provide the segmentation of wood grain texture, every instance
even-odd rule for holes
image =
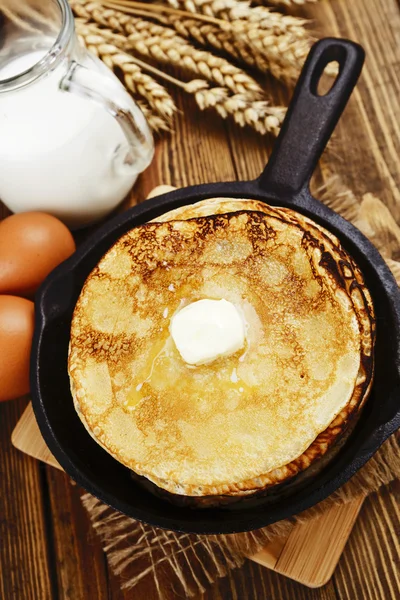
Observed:
[[[51,481],[38,463],[10,448],[9,435],[25,405],[24,401],[0,405],[0,600],[55,600],[66,597],[60,589],[65,587],[76,593],[75,600],[95,600],[106,597],[110,600],[152,600],[157,597],[152,589],[135,592],[121,592],[117,581],[109,575],[102,555],[96,550],[91,552],[90,563],[84,547],[88,530],[85,516],[79,513],[76,501],[79,490],[69,491],[63,474],[54,472]],[[340,123],[328,153],[333,172],[339,173],[345,184],[359,196],[372,191],[390,208],[396,220],[400,223],[400,102],[400,10],[397,0],[320,0],[297,10],[312,19],[319,34],[350,37],[362,43],[367,52],[366,66],[357,89]],[[362,600],[395,600],[400,597],[399,579],[400,489],[398,483],[368,499],[365,503],[332,580],[320,590],[311,590],[250,561],[227,578],[219,581],[196,600]],[[158,143],[155,160],[138,182],[127,205],[143,200],[151,189],[161,182],[178,186],[209,181],[256,177],[262,169],[271,149],[271,141],[222,121],[213,115],[199,112],[191,99],[174,93],[180,108],[185,110],[185,115],[176,115],[176,134]],[[289,95],[282,87],[267,81],[268,88],[275,100]],[[65,564],[67,552],[77,552],[84,562],[86,573],[79,569],[79,561]],[[96,582],[91,589],[83,579],[93,576]],[[327,177],[323,168],[315,177],[321,182]],[[99,587],[107,585],[107,595],[101,595]],[[9,213],[0,205],[0,217]]]
[[[268,567],[279,573],[313,588],[322,586],[328,582],[332,575],[346,544],[363,502],[364,498],[360,497],[346,505],[338,505],[330,507],[322,517],[316,518],[304,524],[295,526],[287,538],[280,538],[275,540],[251,558],[260,564]]]
[[[195,600],[318,600],[339,600],[333,583],[331,582],[319,589],[311,589],[273,572],[249,560],[239,569],[232,572],[229,577],[218,581],[205,594],[197,596]]]
[[[41,471],[43,467],[35,460],[13,448],[10,443],[11,432],[26,403],[26,399],[0,404],[0,578],[0,598],[6,600],[35,600],[39,599],[52,600],[54,589],[49,563],[49,553]]]
[[[100,542],[90,524],[80,500],[81,489],[71,483],[68,476],[52,467],[47,467],[46,472],[50,503],[51,525],[54,548],[54,560],[57,567],[57,577],[58,599],[63,600],[90,599],[107,600],[108,578],[105,559]]]
[[[400,27],[399,6],[397,0],[370,0],[366,1],[354,0],[323,0],[310,7],[306,8],[304,12],[320,24],[319,32],[328,35],[347,37],[362,44],[366,51],[366,59],[362,74],[348,107],[336,130],[334,147],[329,154],[335,168],[358,197],[366,193],[371,192],[378,196],[391,210],[399,214],[400,192],[400,174],[398,158],[400,154]]]
[[[332,575],[349,536],[363,502],[363,497],[344,505],[338,505],[328,508],[322,516],[305,523],[294,525],[289,535],[273,540],[255,555],[251,559],[264,566],[311,587],[318,587],[324,585]],[[19,450],[60,470],[60,466],[47,447],[42,437],[35,419],[31,404],[29,403],[12,434],[12,442]],[[69,552],[64,556],[64,546],[56,543],[56,552],[62,554],[60,564],[65,566],[59,574],[62,580],[69,579],[64,573],[76,569],[79,564],[84,562],[86,545],[78,545],[78,538],[73,536],[72,541],[77,547],[72,557]],[[69,498],[70,486],[66,494],[60,495],[64,503],[68,501],[69,512],[75,512],[78,517],[83,513]],[[53,516],[59,509],[59,504],[56,500],[52,514],[54,521],[53,529],[56,542],[63,532],[63,525],[59,529],[57,520]],[[74,576],[73,595],[80,587],[86,581]],[[171,190],[166,186],[160,186],[153,191],[152,196]],[[48,479],[49,483],[53,481],[60,482],[65,480],[55,478],[49,473]],[[51,503],[59,490],[57,486],[51,496]],[[74,530],[73,524],[68,521],[68,526]],[[70,589],[63,584],[62,590]],[[80,562],[75,562],[78,555]]]
[[[364,501],[362,497],[345,505],[331,506],[324,517],[318,518],[293,529],[285,545],[284,550],[280,555],[274,569],[277,572],[290,577],[311,587],[319,587],[328,582],[332,575],[346,543]]]
[[[344,598],[363,598],[372,600],[395,599],[400,598],[400,482],[396,482],[378,494],[374,494],[366,500],[360,518],[356,524],[346,550],[341,559],[334,577],[334,581],[339,597]]]
[[[11,440],[14,447],[23,452],[36,459],[53,466],[61,470],[61,467],[48,448],[42,437],[33,412],[32,404],[29,403],[18,422],[12,433]]]

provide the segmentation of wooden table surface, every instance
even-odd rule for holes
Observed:
[[[121,592],[116,578],[111,574],[102,551],[80,503],[81,490],[70,482],[67,476],[55,469],[43,465],[13,449],[10,443],[11,433],[28,399],[0,404],[0,600],[120,600],[157,598],[152,586],[137,592]],[[320,0],[317,4],[298,11],[315,19],[321,34],[348,37],[363,44],[368,55],[362,77],[335,135],[329,156],[331,171],[339,174],[345,184],[361,198],[364,193],[373,192],[388,206],[396,220],[400,222],[400,8],[397,0]],[[201,598],[205,600],[229,599],[248,600],[278,599],[371,600],[400,598],[400,484],[396,483],[367,499],[332,580],[323,588],[310,590],[249,561],[245,566],[213,585]],[[178,105],[186,114],[176,117],[176,134],[158,143],[155,160],[133,191],[132,201],[140,201],[157,184],[164,183],[176,186],[258,176],[271,150],[271,140],[219,120],[212,115],[199,113],[190,99],[177,94]],[[287,101],[288,92],[270,81],[267,85],[276,101]],[[320,168],[316,174],[317,182],[323,182],[327,176],[326,169]],[[2,206],[0,216],[6,216],[7,210]]]

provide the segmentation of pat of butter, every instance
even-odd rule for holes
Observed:
[[[223,299],[219,300],[203,299],[185,306],[171,318],[170,331],[175,344],[184,361],[191,365],[207,364],[222,356],[229,356],[243,347],[245,340],[245,325],[244,320],[235,305]]]

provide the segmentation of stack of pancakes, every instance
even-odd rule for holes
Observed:
[[[303,215],[286,208],[276,208],[259,201],[217,198],[173,210],[153,222],[134,228],[118,240],[87,278],[74,312],[70,338],[69,371],[72,394],[79,417],[94,439],[121,463],[165,492],[206,504],[270,491],[321,460],[354,424],[372,386],[375,330],[373,305],[361,271],[334,235]],[[204,298],[229,300],[242,312],[246,325],[246,347],[230,356],[196,367],[186,364],[176,350],[169,329],[171,317],[185,305]]]

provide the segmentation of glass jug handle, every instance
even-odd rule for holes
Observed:
[[[127,146],[118,148],[115,163],[118,172],[125,175],[133,170],[138,173],[142,172],[150,163],[154,154],[154,144],[152,136],[144,116],[133,100],[118,81],[114,81],[109,77],[76,62],[72,61],[66,74],[60,82],[60,90],[74,93],[94,101],[103,107],[116,119],[124,133],[127,141]]]

